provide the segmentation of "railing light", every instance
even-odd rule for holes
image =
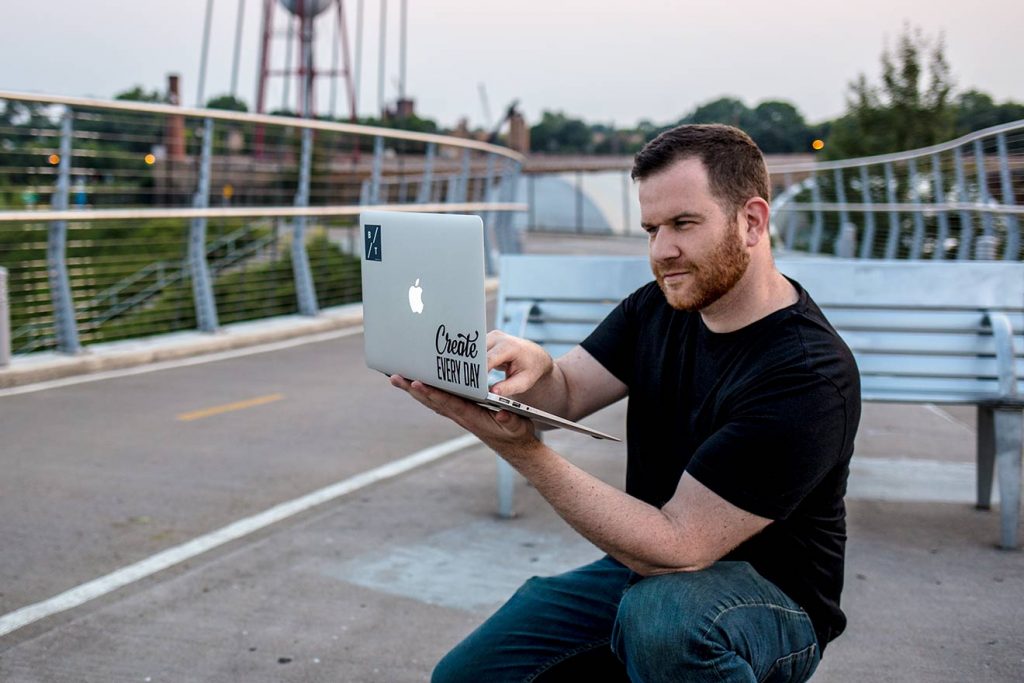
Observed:
[[[145,155],[144,160],[147,165],[152,165],[155,163],[156,159],[155,155],[151,153]]]
[[[57,154],[51,154],[48,158],[48,162],[52,165],[58,165],[60,162],[60,156]]]

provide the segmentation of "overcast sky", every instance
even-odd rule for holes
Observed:
[[[699,104],[724,95],[737,96],[751,106],[768,98],[791,100],[813,123],[842,113],[848,83],[862,72],[877,82],[880,53],[909,20],[931,37],[944,33],[948,60],[959,88],[975,87],[1001,100],[1024,101],[1024,0],[783,0],[629,0],[625,2],[569,0],[408,0],[407,93],[416,100],[418,113],[450,126],[464,115],[475,125],[486,124],[479,85],[485,86],[493,119],[515,98],[532,124],[544,109],[561,110],[589,121],[631,125],[644,118],[660,123],[674,121]],[[0,18],[0,89],[107,98],[134,85],[163,89],[168,72],[181,73],[185,105],[196,101],[206,0],[5,0]],[[233,47],[239,0],[216,0],[205,97],[230,91]],[[381,0],[364,0],[359,98],[361,114],[376,112]],[[252,106],[255,98],[261,0],[246,0],[238,94]],[[398,96],[400,0],[387,2],[386,98]],[[331,14],[318,21],[321,67],[330,67]],[[357,0],[345,0],[351,55],[355,61]],[[281,89],[274,87],[269,108],[281,106]],[[330,99],[326,84],[317,96],[324,110]],[[273,44],[282,64],[283,38]],[[339,94],[338,110],[347,110],[347,99]]]

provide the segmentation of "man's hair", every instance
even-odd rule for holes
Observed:
[[[698,158],[704,164],[709,180],[709,190],[726,212],[736,212],[752,197],[759,196],[770,203],[770,185],[764,157],[754,141],[743,131],[735,127],[721,124],[685,124],[664,132],[651,141],[636,155],[631,174],[632,180],[643,180],[666,169],[678,161],[689,158]]]

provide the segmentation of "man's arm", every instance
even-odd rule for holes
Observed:
[[[688,474],[684,474],[671,500],[660,509],[631,496],[576,467],[535,438],[531,422],[507,412],[493,413],[445,392],[395,376],[392,382],[438,413],[448,417],[476,435],[522,473],[566,521],[591,542],[636,572],[646,576],[705,568],[770,524],[772,520],[744,511],[720,497]]]
[[[488,369],[502,369],[506,374],[506,379],[490,388],[494,393],[516,398],[543,410],[576,421],[626,396],[627,387],[579,345],[557,360],[553,360],[538,344],[493,330],[487,337],[488,349],[487,355]]]

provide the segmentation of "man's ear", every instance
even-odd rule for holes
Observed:
[[[767,202],[761,197],[751,197],[741,209],[740,213],[746,227],[744,234],[745,243],[749,247],[754,247],[760,242],[769,238],[769,227],[770,208]]]

